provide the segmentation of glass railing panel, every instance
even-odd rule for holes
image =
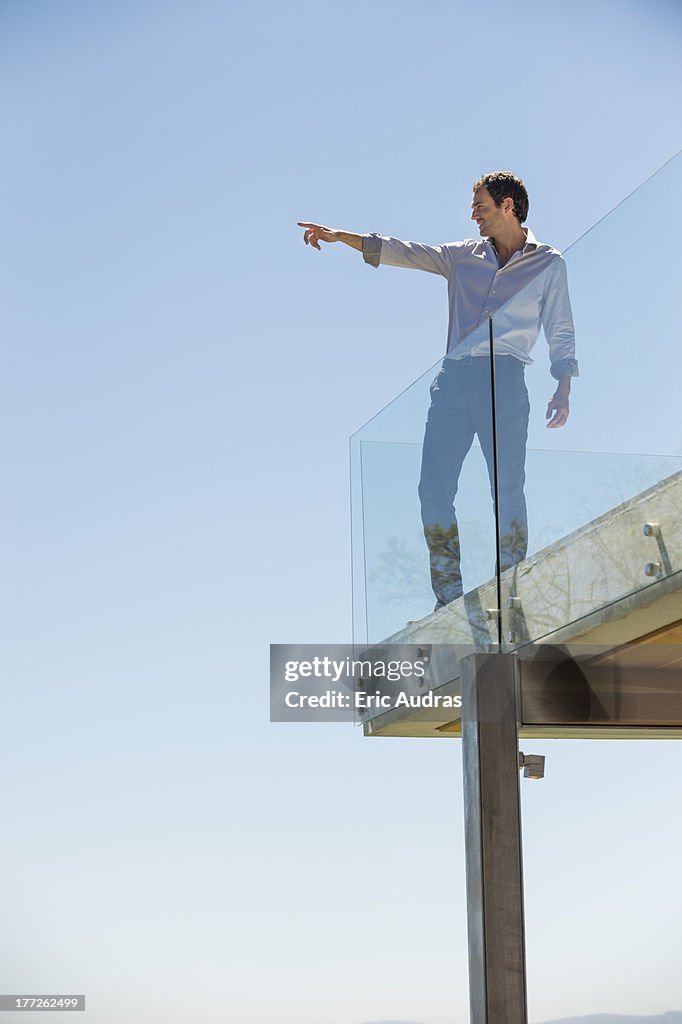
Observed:
[[[408,619],[427,614],[432,609],[428,568],[418,506],[414,509],[419,478],[419,464],[430,385],[439,365],[431,368],[352,436],[350,442],[353,595],[353,641],[358,644],[374,642],[399,630]],[[391,552],[401,553],[398,560],[391,560]],[[405,508],[411,509],[411,519],[406,519]],[[421,601],[412,601],[413,594],[420,594]],[[385,600],[386,593],[394,598]]]
[[[457,605],[459,619],[448,639],[466,643],[475,634],[476,642],[484,642],[498,643],[499,622],[486,619],[486,608],[498,606],[494,518],[489,475],[484,452],[487,443],[489,461],[492,467],[490,363],[485,353],[474,360],[445,357],[351,438],[354,596],[354,641],[373,643],[386,638],[447,605]],[[483,587],[483,595],[473,604],[462,599]],[[488,324],[483,325],[482,336],[488,343]],[[484,440],[484,450],[477,438],[477,430]]]
[[[682,434],[678,415],[679,330],[669,302],[678,285],[674,260],[657,255],[649,242],[651,221],[662,197],[676,193],[682,183],[682,157],[675,158],[609,214],[538,277],[528,283],[493,315],[495,347],[499,352],[536,305],[550,353],[541,339],[532,353],[536,364],[526,369],[529,395],[529,444],[524,491],[528,529],[518,522],[519,495],[512,487],[524,478],[516,457],[505,450],[506,437],[522,431],[525,412],[509,416],[508,390],[502,378],[497,380],[495,406],[498,423],[498,473],[501,483],[499,518],[502,551],[516,544],[523,557],[510,569],[511,557],[502,558],[501,608],[503,641],[512,645],[544,637],[637,594],[643,603],[654,600],[654,589],[682,569],[682,543],[677,526],[682,510]],[[566,267],[580,376],[571,378],[570,410],[566,423],[546,430],[548,402],[557,386],[547,371],[573,373],[569,364],[571,325],[566,310],[562,268]],[[549,422],[563,416],[564,401],[557,389]],[[676,207],[665,230],[682,228],[682,215]]]
[[[360,461],[364,482],[364,572],[368,638],[377,641],[432,613],[436,602],[429,571],[429,554],[421,519],[418,486],[423,445],[370,442],[360,444]],[[462,586],[468,593],[495,579],[494,524],[485,462],[479,445],[474,443],[460,475],[457,499],[457,535],[459,543]],[[443,546],[446,551],[452,540],[445,531]],[[433,531],[433,547],[438,543]]]
[[[588,627],[588,618],[640,593],[642,603],[652,596],[643,593],[679,571],[682,545],[682,456],[647,456],[612,453],[529,451],[526,462],[526,498],[529,511],[528,555],[521,563],[501,575],[503,641],[512,647],[543,638],[562,629]]]

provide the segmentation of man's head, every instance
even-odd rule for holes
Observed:
[[[508,223],[522,224],[527,217],[529,204],[527,191],[522,180],[509,171],[500,171],[484,175],[473,184],[472,218],[479,224],[482,234],[494,235],[494,230],[489,230],[503,218]]]

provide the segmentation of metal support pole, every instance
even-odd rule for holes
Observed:
[[[518,758],[518,720],[515,655],[475,654],[461,660],[463,763],[471,1024],[527,1024],[527,1013]]]

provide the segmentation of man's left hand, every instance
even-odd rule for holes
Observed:
[[[549,422],[546,424],[547,428],[553,428],[562,427],[567,421],[569,414],[569,399],[567,394],[558,389],[549,402],[547,407],[546,418]]]

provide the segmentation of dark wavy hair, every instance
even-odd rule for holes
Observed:
[[[522,180],[509,171],[499,171],[483,175],[473,185],[474,192],[481,188],[486,188],[499,208],[504,198],[510,197],[514,204],[514,213],[520,224],[527,219],[529,204],[528,193]]]

